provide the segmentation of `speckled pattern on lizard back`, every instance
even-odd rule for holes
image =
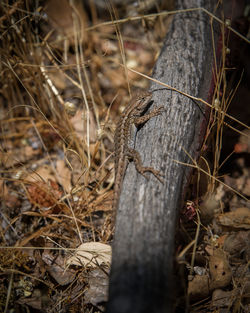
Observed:
[[[115,148],[115,178],[114,193],[113,208],[116,209],[118,205],[122,184],[127,165],[129,160],[134,161],[137,171],[145,177],[148,178],[145,174],[145,172],[151,172],[158,180],[162,182],[160,172],[156,170],[151,167],[143,167],[139,153],[134,149],[129,146],[131,131],[133,125],[138,126],[144,123],[149,120],[149,119],[162,113],[163,107],[157,108],[147,114],[142,115],[145,110],[149,104],[152,98],[152,93],[145,91],[138,94],[132,98],[128,106],[124,110],[118,122],[116,129],[114,138]]]

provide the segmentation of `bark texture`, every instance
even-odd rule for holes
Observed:
[[[148,181],[136,171],[133,163],[129,164],[125,178],[116,219],[116,226],[110,284],[110,296],[107,308],[107,313],[172,312],[174,307],[173,301],[174,295],[173,263],[175,230],[179,210],[182,203],[185,188],[190,170],[189,168],[176,162],[192,163],[188,154],[195,159],[199,153],[206,127],[208,116],[208,108],[201,103],[196,103],[188,98],[170,90],[154,91],[153,106],[165,106],[166,111],[160,116],[153,118],[148,122],[137,132],[135,148],[141,155],[144,166],[152,166],[164,174],[164,184],[160,184],[152,174]],[[165,41],[163,49],[154,69],[153,77],[158,80],[189,94],[207,101],[211,101],[212,85],[213,54],[212,37],[209,16],[201,11],[181,13],[175,15]],[[216,1],[196,0],[178,0],[177,9],[201,7],[213,12]],[[218,23],[214,35],[216,44],[218,32]],[[154,83],[150,89],[163,88]]]

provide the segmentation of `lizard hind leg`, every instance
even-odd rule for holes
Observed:
[[[129,159],[133,160],[134,163],[137,171],[142,175],[148,180],[150,178],[144,173],[149,172],[151,172],[162,184],[163,182],[160,176],[164,176],[160,173],[160,171],[153,169],[155,168],[149,167],[144,167],[142,164],[141,158],[139,153],[134,149],[130,148],[129,150],[128,148],[128,155]]]

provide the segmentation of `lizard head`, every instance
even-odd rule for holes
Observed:
[[[149,91],[144,91],[144,92],[137,95],[136,95],[134,103],[134,113],[137,115],[139,115],[143,113],[143,112],[147,107],[152,98],[152,93],[148,92]]]

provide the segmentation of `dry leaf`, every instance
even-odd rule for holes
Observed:
[[[111,263],[111,246],[109,245],[98,242],[88,242],[90,243],[85,243],[80,245],[76,250],[76,252],[74,256],[70,258],[67,262],[67,265],[71,265],[73,264],[78,266],[97,267],[98,265],[105,264],[109,266]]]
[[[57,282],[59,284],[62,286],[66,285],[70,283],[74,280],[76,273],[72,270],[65,267],[64,260],[60,254],[56,259],[55,256],[50,252],[45,250],[45,251],[42,255],[43,262],[44,261],[47,265],[47,269],[50,274]]]
[[[59,160],[56,162],[56,166],[58,174],[57,177],[59,181],[58,181],[67,193],[71,193],[70,192],[72,188],[71,181],[71,172],[67,166],[66,165],[64,161],[65,160]]]
[[[55,177],[52,170],[50,166],[46,165],[44,165],[37,169],[32,173],[30,173],[27,177],[26,175],[26,180],[32,182],[46,182],[50,180],[55,180]]]
[[[210,274],[211,280],[209,285],[211,290],[218,288],[222,288],[227,286],[231,281],[232,276],[232,272],[226,255],[224,251],[221,249],[216,249],[212,252],[214,253],[209,258],[209,264]]]
[[[206,297],[209,295],[209,279],[208,275],[195,275],[195,276],[192,281],[191,280],[188,284],[188,293],[192,299],[198,299]]]
[[[247,251],[249,246],[250,238],[250,231],[241,231],[233,233],[226,235],[225,238],[223,245],[223,249],[232,256],[235,257],[241,258],[243,253]]]
[[[217,289],[213,292],[211,304],[211,308],[223,308],[223,307],[227,308],[232,304],[234,300],[233,293],[234,292],[233,290],[229,291],[225,291],[220,289]]]
[[[250,209],[246,207],[242,207],[244,208],[239,208],[234,211],[222,214],[217,217],[218,224],[229,227],[236,228],[250,229]]]
[[[108,276],[104,271],[99,268],[96,268],[91,271],[90,272],[88,278],[88,283],[89,287],[85,293],[84,295],[84,299],[86,303],[90,303],[96,306],[100,303],[105,302],[107,302],[108,298],[108,292],[109,280]]]
[[[82,110],[78,110],[76,113],[70,120],[72,124],[79,139],[82,140],[85,138],[86,134],[86,129],[87,125],[86,120],[86,112]],[[95,120],[95,118],[92,112],[90,112],[89,115],[89,127],[90,125],[89,131],[90,141],[91,143],[95,143],[97,139],[97,131],[96,133],[97,128]]]

